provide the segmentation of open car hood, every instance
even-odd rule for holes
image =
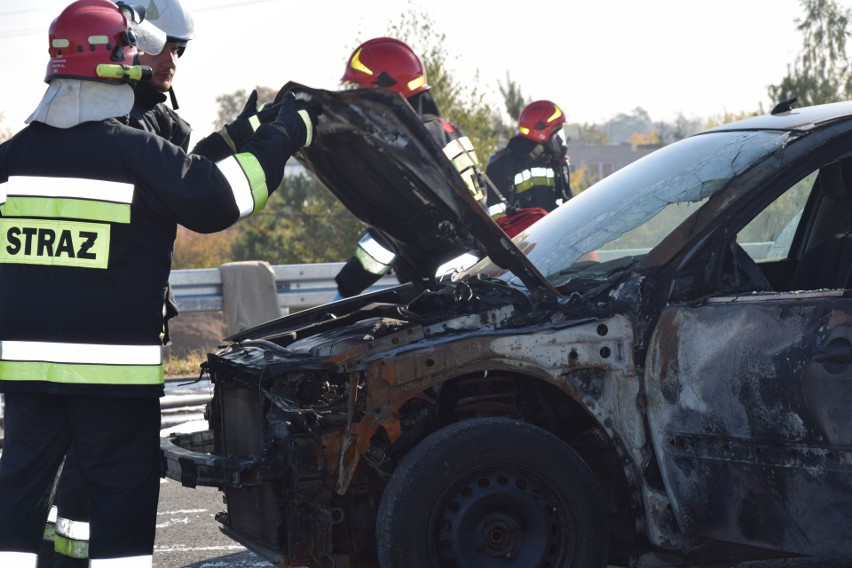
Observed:
[[[322,109],[311,146],[300,151],[295,157],[360,220],[381,234],[395,250],[406,274],[416,277],[415,285],[433,288],[438,267],[455,254],[471,250],[486,254],[497,264],[518,276],[536,299],[552,299],[559,294],[475,200],[458,173],[408,102],[400,94],[380,89],[363,89],[344,91],[324,91],[289,82],[280,90],[278,100],[286,90],[293,91],[300,105],[316,105]]]

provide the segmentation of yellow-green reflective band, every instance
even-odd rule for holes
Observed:
[[[313,124],[310,118],[308,111],[304,109],[298,111],[298,113],[301,117],[306,127],[306,139],[303,147],[309,147],[311,144],[313,136]]]
[[[48,383],[69,384],[132,385],[160,385],[164,383],[163,369],[161,365],[105,365],[56,363],[35,361],[0,361],[0,380],[11,381],[39,381]]]
[[[40,221],[32,219],[12,218],[2,217],[0,221],[0,263],[15,264],[30,264],[104,269],[108,268],[109,256],[110,226],[101,224],[63,221]]]
[[[477,164],[469,155],[465,153],[460,155],[453,160],[453,165],[457,171],[462,172],[471,168]]]
[[[521,193],[537,186],[544,186],[554,188],[556,184],[553,170],[549,168],[538,167],[522,171],[515,175],[514,183],[515,193]]]
[[[121,223],[125,224],[130,222],[131,209],[129,204],[103,202],[79,199],[32,197],[21,197],[9,196],[6,204],[2,211],[4,216],[51,218],[68,218]]]
[[[385,265],[391,265],[396,257],[395,253],[382,245],[368,233],[361,238],[358,243],[358,248],[363,250],[373,258]]]
[[[449,142],[443,149],[445,156],[452,161],[454,161],[460,156],[465,154],[474,165],[479,163],[478,157],[468,137],[464,136]]]
[[[549,123],[558,118],[562,115],[562,111],[558,107],[554,105],[555,109],[553,113],[546,121],[546,123]]]
[[[54,552],[70,558],[79,559],[88,559],[88,541],[79,541],[67,538],[57,535],[54,540]]]
[[[427,79],[422,75],[408,82],[407,86],[409,90],[413,91],[425,84]]]
[[[238,209],[240,218],[244,218],[263,208],[268,197],[268,192],[265,181],[265,174],[254,156],[249,153],[243,153],[230,156],[216,163],[217,166],[229,183]]]
[[[264,208],[269,196],[266,180],[265,173],[257,159],[252,153],[242,153],[234,155],[245,174],[251,189],[254,203],[253,212],[259,211]]]
[[[496,220],[505,216],[506,216],[506,204],[500,203],[488,207],[488,212],[492,219]]]
[[[382,263],[378,261],[360,247],[358,247],[354,255],[364,269],[366,271],[372,274],[379,275],[387,274],[390,270],[391,266]]]
[[[45,526],[43,534],[43,540],[53,542],[56,537],[55,532],[55,523],[48,521]]]
[[[479,201],[485,197],[485,194],[478,184],[476,180],[475,170],[472,168],[459,172],[466,186],[473,196],[475,200]]]

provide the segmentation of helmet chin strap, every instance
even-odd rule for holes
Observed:
[[[170,87],[168,93],[169,93],[171,105],[174,110],[178,110],[179,107],[177,101],[176,96],[174,92],[174,89]]]

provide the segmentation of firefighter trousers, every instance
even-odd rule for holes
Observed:
[[[105,397],[25,393],[5,393],[5,422],[4,445],[0,460],[0,565],[10,568],[34,568],[48,515],[50,489],[64,456],[73,440],[77,466],[87,495],[90,518],[89,555],[92,565],[105,568],[151,566],[153,549],[161,465],[159,451],[160,407],[158,398]]]
[[[53,532],[52,550],[40,552],[39,566],[51,566],[55,568],[88,568],[89,522],[88,499],[83,480],[72,444],[66,455],[57,483],[54,505],[56,519]]]

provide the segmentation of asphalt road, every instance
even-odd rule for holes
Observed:
[[[182,487],[178,482],[165,478],[161,482],[153,565],[157,568],[275,568],[273,564],[265,561],[222,533],[214,517],[216,513],[225,509],[220,492],[216,488],[200,487],[193,489]],[[809,559],[777,560],[745,562],[713,568],[852,568],[850,563]],[[164,422],[181,425],[167,427],[166,431],[192,429],[194,424],[185,420],[198,420],[200,415],[180,411],[174,416],[169,416],[169,412],[164,412]],[[193,395],[193,392],[181,392],[185,395]],[[0,440],[2,440],[2,426],[0,426]],[[687,565],[680,568],[695,568]]]
[[[220,493],[214,488],[201,487],[194,489],[184,488],[177,481],[163,480],[161,485],[154,562],[155,568],[273,568],[273,564],[266,562],[227,537],[218,530],[219,524],[214,519],[215,513],[224,509]],[[727,566],[717,566],[713,568],[852,568],[851,564],[809,559],[777,560],[746,562]]]
[[[270,568],[274,565],[263,560],[223,534],[214,518],[217,512],[224,510],[221,493],[216,488],[200,487],[193,489],[182,487],[180,483],[165,478],[161,483],[154,554],[154,567],[162,568]]]

